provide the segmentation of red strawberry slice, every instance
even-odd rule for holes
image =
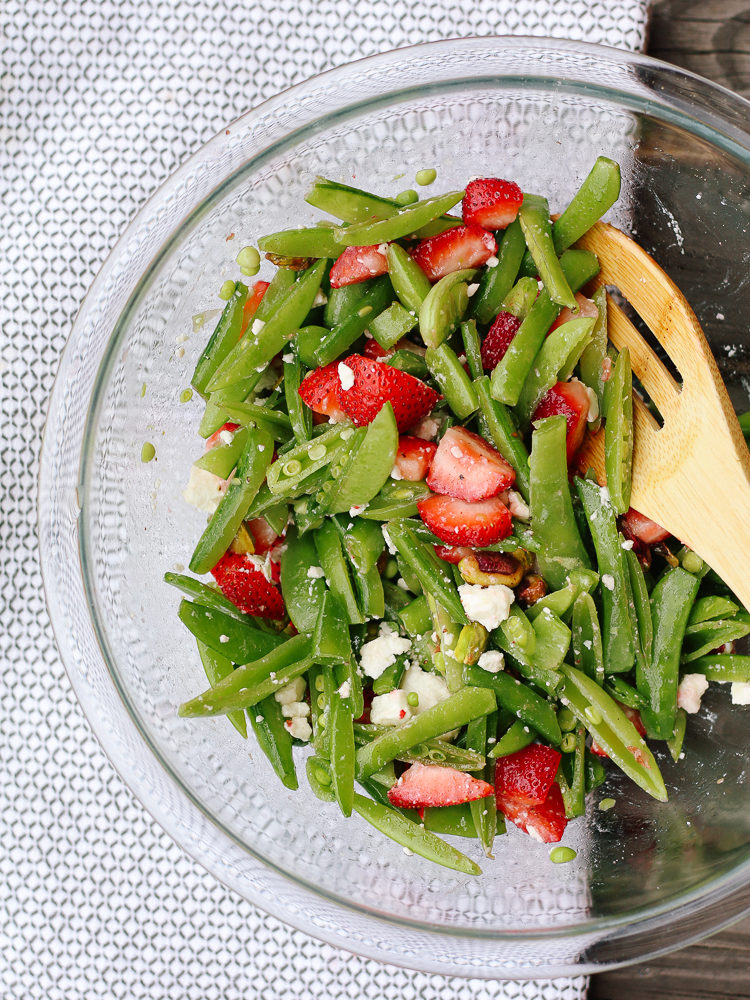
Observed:
[[[521,325],[521,320],[510,312],[500,312],[493,322],[482,343],[481,352],[482,365],[485,370],[493,370],[503,357]]]
[[[245,303],[243,311],[243,320],[242,333],[244,334],[262,299],[269,286],[269,282],[262,280],[257,280],[252,287],[252,292],[248,297]]]
[[[637,540],[649,546],[662,542],[669,537],[669,533],[654,521],[646,517],[631,507],[623,517],[621,525],[623,533],[627,539]]]
[[[227,552],[211,571],[223,595],[245,613],[250,615],[274,619],[283,618],[285,614],[284,602],[281,594],[256,567],[252,560],[245,555]]]
[[[561,758],[561,754],[553,748],[537,744],[532,744],[518,752],[499,758],[496,765],[495,780],[496,793],[506,798],[511,798],[530,806],[540,805],[545,801],[555,779]]]
[[[386,254],[377,246],[348,246],[334,263],[330,272],[330,284],[333,289],[360,282],[372,277],[380,276],[387,273],[388,267]]]
[[[420,438],[403,435],[399,439],[399,443],[395,462],[395,466],[401,479],[408,481],[421,481],[426,477],[438,446],[433,442],[426,441]]]
[[[504,229],[515,220],[523,201],[523,193],[516,183],[498,178],[479,178],[468,182],[462,204],[462,214],[465,223],[476,224],[490,230],[499,230]]]
[[[390,357],[397,348],[395,347],[390,350],[385,349],[374,339],[368,339],[363,350],[363,356],[370,358],[374,360]]]
[[[298,391],[301,398],[314,412],[338,421],[346,418],[346,414],[341,407],[340,402],[341,385],[338,373],[338,362],[333,363],[310,372],[303,381]]]
[[[504,503],[497,497],[473,503],[435,494],[417,503],[418,509],[424,524],[441,540],[453,545],[464,546],[487,546],[511,534],[512,528],[512,520],[511,515]]]
[[[494,448],[478,435],[461,427],[451,427],[443,436],[434,457],[426,484],[435,492],[462,500],[473,501],[483,500],[492,497],[509,488],[515,481],[515,471]]]
[[[493,235],[476,224],[455,227],[440,234],[421,241],[411,255],[431,281],[435,281],[454,271],[482,266],[497,251],[497,245]]]
[[[405,431],[431,411],[440,396],[419,379],[387,364],[359,355],[350,355],[343,363],[353,372],[353,382],[348,389],[341,388],[338,394],[341,407],[357,426],[362,426],[372,422],[386,402],[391,401],[399,431]],[[327,368],[338,367],[336,362]]]
[[[575,313],[568,307],[564,307],[550,328],[548,334],[570,320],[582,318],[590,318],[597,319],[599,314],[596,304],[590,299],[585,297],[582,293],[578,292],[575,297],[579,307],[579,311]]]
[[[559,785],[553,783],[545,800],[541,805],[529,806],[522,801],[511,797],[497,796],[497,807],[507,818],[523,831],[542,843],[555,843],[561,840],[568,822],[565,813],[564,805]]]
[[[396,807],[417,809],[455,805],[487,797],[494,792],[490,784],[454,768],[415,763],[401,775],[396,784],[388,792],[389,801]]]
[[[239,429],[240,425],[236,423],[228,422],[223,424],[220,428],[207,438],[205,448],[207,451],[225,444],[221,437],[222,433],[227,432],[232,434]]]
[[[532,422],[554,415],[564,415],[567,422],[566,447],[568,464],[570,463],[582,444],[585,435],[590,403],[587,388],[579,381],[575,379],[569,382],[557,382],[544,396],[533,414]]]
[[[452,564],[458,565],[462,559],[467,557],[473,554],[473,550],[465,546],[443,545],[433,545],[434,549],[439,558]]]

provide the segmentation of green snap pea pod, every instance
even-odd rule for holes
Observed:
[[[508,645],[509,651],[519,651],[521,655],[530,657],[536,652],[536,634],[533,624],[517,604],[511,607],[508,617],[500,626],[500,630]]]
[[[481,345],[475,320],[469,319],[461,324],[461,334],[465,353],[471,376],[473,380],[483,377],[484,372],[481,357]]]
[[[345,610],[331,590],[325,592],[312,636],[312,654],[315,661],[322,664],[349,663],[352,653],[349,629],[345,619]]]
[[[406,251],[398,244],[390,242],[386,252],[389,276],[393,287],[400,302],[408,312],[418,315],[423,302],[430,290],[431,286],[429,280],[421,268]]]
[[[412,517],[418,514],[417,502],[429,496],[431,492],[424,482],[406,482],[389,480],[365,510],[360,513],[361,518],[379,521],[387,521]]]
[[[530,462],[530,497],[534,533],[540,544],[537,555],[542,575],[556,589],[563,588],[572,569],[590,569],[589,558],[579,532],[573,509],[568,482],[568,470],[566,456],[566,442],[567,424],[564,416],[554,416],[538,422],[533,432]]]
[[[489,324],[501,309],[504,300],[514,285],[526,246],[522,229],[519,221],[515,220],[505,230],[497,252],[498,264],[494,267],[486,267],[482,272],[479,282],[480,286],[472,302],[472,314],[479,324]]]
[[[593,299],[598,311],[598,315],[595,321],[590,342],[584,349],[579,362],[579,368],[581,380],[596,393],[600,414],[604,415],[604,360],[607,356],[608,335],[607,330],[607,295],[605,287],[601,287],[594,292]]]
[[[355,753],[352,716],[343,699],[334,693],[332,704],[330,744],[330,770],[335,796],[342,813],[347,817],[351,815],[354,797]]]
[[[293,435],[289,416],[281,411],[271,409],[265,406],[246,402],[238,402],[236,403],[228,403],[223,406],[224,411],[231,421],[239,423],[243,426],[253,425],[263,429],[272,435],[273,440],[284,443],[292,439]]]
[[[390,523],[387,530],[393,544],[419,580],[425,594],[434,598],[436,602],[442,606],[453,621],[468,625],[468,619],[465,613],[453,580],[445,568],[445,564],[435,553],[433,548],[421,542],[410,528],[402,521]]]
[[[681,755],[686,731],[687,715],[684,709],[678,708],[676,717],[675,728],[672,736],[666,742],[673,760],[677,762]]]
[[[335,796],[332,785],[332,779],[329,768],[329,763],[317,755],[312,755],[306,759],[306,775],[311,789],[316,797],[323,802],[335,802]]]
[[[253,318],[266,322],[285,299],[290,288],[294,285],[296,278],[296,272],[290,268],[278,267],[256,310]]]
[[[563,757],[562,766],[558,774],[557,779],[560,784],[567,818],[573,818],[585,814],[585,796],[586,792],[585,769],[585,759],[586,755],[585,738],[586,730],[581,724],[575,727],[575,746],[573,752]]]
[[[375,567],[371,567],[367,572],[355,576],[355,583],[362,617],[366,620],[383,618],[385,612],[385,601],[383,583],[379,570]]]
[[[284,355],[283,363],[285,399],[290,423],[296,442],[301,444],[310,440],[312,436],[312,412],[302,401],[298,391],[304,374],[298,353],[291,352]]]
[[[455,191],[423,200],[399,211],[392,218],[353,224],[346,227],[337,227],[332,231],[334,238],[345,245],[364,246],[378,245],[400,239],[416,232],[445,213],[463,198],[464,191]]]
[[[248,710],[247,715],[261,750],[270,762],[273,769],[284,785],[291,790],[297,790],[298,783],[292,751],[293,745],[292,738],[284,723],[281,707],[271,694]]]
[[[211,391],[222,388],[249,376],[255,371],[262,369],[281,351],[304,321],[319,290],[326,264],[322,259],[302,273],[266,322],[255,320],[253,325],[264,322],[263,326],[252,336],[244,336],[227,356],[215,372],[208,385]]]
[[[537,271],[552,301],[575,310],[576,302],[573,293],[560,264],[554,243],[547,199],[536,195],[525,194],[518,216],[525,240]]]
[[[456,330],[460,321],[465,314],[469,303],[468,290],[468,283],[476,273],[473,269],[464,269],[447,274],[431,287],[419,310],[419,326],[420,336],[427,347],[436,348]]]
[[[598,615],[594,601],[589,593],[583,592],[574,601],[571,627],[572,637],[573,663],[580,669],[599,684],[603,683],[605,675],[602,639]]]
[[[401,349],[384,359],[384,363],[414,376],[423,380],[428,376],[429,371],[423,357],[414,351],[407,349]]]
[[[666,801],[667,795],[659,769],[650,750],[632,723],[617,704],[597,683],[575,668],[565,664],[561,668],[565,677],[560,697],[563,704],[569,708],[620,769],[649,794],[660,801]]]
[[[398,617],[407,633],[411,637],[424,634],[432,629],[432,618],[427,598],[421,594],[398,611]]]
[[[342,253],[344,246],[338,238],[338,230],[328,226],[315,226],[307,228],[298,228],[281,231],[261,237],[258,241],[258,246],[261,251],[285,257],[312,258],[336,258]]]
[[[585,785],[587,794],[599,787],[606,779],[607,774],[603,763],[600,757],[587,750],[585,756]]]
[[[489,376],[483,376],[475,379],[474,384],[479,404],[479,423],[481,433],[500,453],[516,471],[516,480],[514,487],[528,502],[530,486],[529,456],[522,437],[506,407],[492,397]]]
[[[470,810],[480,844],[486,856],[492,859],[492,850],[497,824],[497,808],[494,794],[470,803]],[[496,722],[495,712],[488,717],[481,717],[472,721],[467,725],[466,738],[467,748],[482,753],[486,751],[488,732],[488,723],[491,718]],[[494,787],[494,765],[490,763],[478,771],[474,772],[474,776],[483,780],[491,780]],[[488,778],[488,771],[492,771],[492,779]]]
[[[540,294],[511,342],[505,354],[493,371],[491,383],[492,396],[507,405],[515,405],[518,401],[522,386],[533,366],[535,358],[551,325],[561,311],[561,307],[553,301],[545,288]],[[594,255],[585,251],[572,250],[565,253],[560,259],[560,264],[566,278],[574,292],[597,274],[599,269],[598,261]]]
[[[339,534],[335,524],[328,519],[315,532],[315,544],[320,564],[324,571],[328,586],[338,599],[344,609],[349,624],[358,624],[364,620],[357,602]]]
[[[404,752],[419,744],[465,725],[474,718],[488,714],[496,710],[496,701],[493,693],[483,688],[463,688],[443,701],[395,727],[391,728],[357,751],[357,774],[359,778],[367,778]]]
[[[267,432],[254,428],[249,432],[245,448],[238,462],[235,477],[230,483],[195,548],[189,564],[192,572],[202,574],[210,571],[228,549],[266,475],[273,455],[273,440]]]
[[[299,633],[312,633],[326,592],[326,585],[321,573],[315,543],[310,535],[299,535],[296,527],[290,527],[285,538],[285,546],[281,558],[281,590],[289,616]]]
[[[674,733],[677,704],[677,689],[679,681],[680,652],[687,622],[700,582],[697,578],[679,567],[670,570],[659,580],[651,594],[651,609],[654,626],[653,650],[651,663],[645,668],[639,664],[636,670],[637,689],[647,704],[640,713],[649,736],[666,740]]]
[[[565,586],[558,590],[551,591],[526,610],[526,616],[533,622],[546,608],[559,618],[567,622],[571,614],[574,603],[580,594],[591,592],[599,582],[599,575],[592,570],[579,569],[571,571],[567,578]]]
[[[168,572],[164,576],[164,581],[192,598],[195,604],[205,607],[229,616],[246,625],[253,625],[253,620],[230,601],[217,589],[186,575]]]
[[[372,320],[386,308],[393,296],[392,286],[387,275],[374,280],[366,295],[360,300],[357,310],[350,314],[329,332],[313,353],[316,365],[323,366],[329,364],[350,348],[366,330]]]
[[[626,672],[632,668],[635,658],[635,635],[629,605],[629,572],[622,547],[622,539],[617,529],[614,511],[606,494],[593,481],[576,479],[576,486],[584,508],[596,551],[601,583],[600,591],[602,607],[602,633],[604,652],[604,666],[607,674]]]
[[[218,445],[210,449],[197,459],[194,465],[199,468],[218,476],[223,479],[227,479],[235,467],[247,443],[248,431],[247,427],[241,427],[231,435],[231,439],[228,443]]]
[[[420,762],[426,764],[438,764],[464,771],[474,771],[484,766],[485,760],[484,746],[480,751],[469,747],[465,748],[439,738],[435,738],[406,749],[396,759],[406,763]],[[362,746],[388,731],[392,727],[355,723],[355,741],[358,746]]]
[[[389,621],[398,622],[401,610],[406,607],[411,602],[412,598],[401,588],[385,579],[384,583],[385,605],[385,616]]]
[[[530,277],[521,277],[513,287],[503,301],[502,306],[503,311],[510,313],[523,321],[530,311],[537,297],[539,291],[537,281]]]
[[[510,656],[514,667],[524,678],[549,694],[555,695],[562,681],[559,668],[570,646],[571,634],[567,626],[552,614],[542,614],[532,624],[536,639],[534,654],[530,655],[515,641],[513,632],[507,628],[507,622],[491,634],[498,647]],[[518,607],[512,605],[511,616],[520,618],[524,613]]]
[[[330,759],[330,743],[332,708],[334,695],[336,688],[334,673],[330,666],[321,666],[320,673],[315,675],[315,689],[311,688],[311,705],[314,697],[316,712],[316,728],[314,732],[313,744],[316,752],[327,759]]]
[[[263,516],[271,529],[280,537],[286,528],[289,520],[289,509],[286,502],[281,502],[265,510]]]
[[[536,732],[519,718],[513,722],[505,733],[488,753],[488,757],[494,759],[512,754],[524,748],[532,743],[536,737]]]
[[[365,281],[330,289],[324,313],[325,326],[330,330],[338,326],[349,317],[357,312],[372,286],[372,278]]]
[[[612,505],[617,514],[624,514],[630,506],[633,443],[633,415],[632,376],[629,350],[625,346],[620,352],[614,365],[609,383],[605,416],[605,466],[607,485]]]
[[[340,508],[344,509],[344,500],[340,498],[342,492],[347,490],[349,478],[349,471],[356,461],[369,429],[364,427],[345,431],[338,445],[332,447],[326,477],[315,489],[305,484],[304,490],[309,494],[295,507],[298,529],[302,532],[318,526],[322,519]],[[282,472],[291,468],[294,476],[298,461],[304,462],[302,474],[311,459],[325,462],[327,456],[323,456],[321,450],[316,443],[311,443],[301,458],[288,465],[288,456],[279,456],[278,462],[282,463]],[[359,477],[352,477],[352,483],[356,486],[360,482]]]
[[[212,649],[200,641],[196,640],[201,661],[209,684],[213,687],[234,670],[234,664],[230,659]],[[247,738],[247,726],[244,713],[240,712],[227,713],[228,719],[243,738]]]
[[[458,836],[476,839],[478,837],[469,803],[453,806],[428,808],[424,810],[423,826],[426,831],[442,836]],[[415,821],[419,822],[419,814],[415,815]]]
[[[636,659],[646,670],[651,661],[653,646],[653,627],[648,590],[644,573],[637,556],[633,550],[625,550],[625,558],[628,572],[626,580],[629,586],[629,601],[635,641]]]
[[[406,653],[397,657],[394,663],[385,669],[379,677],[374,679],[372,683],[372,690],[375,695],[381,695],[390,692],[399,686],[404,673],[407,661]]]
[[[240,338],[244,315],[244,306],[247,299],[248,287],[241,282],[237,282],[234,291],[226,304],[215,329],[196,365],[191,381],[193,388],[201,395],[205,395],[207,384],[216,369]]]
[[[459,420],[466,420],[479,406],[477,394],[473,384],[452,348],[446,343],[441,343],[438,347],[426,349],[425,361],[446,401]]]
[[[527,425],[546,392],[558,381],[566,381],[576,364],[585,346],[589,343],[594,322],[590,317],[568,321],[549,334],[542,345],[534,361],[533,367],[525,381],[516,408],[516,412],[522,425]]]
[[[266,478],[269,489],[274,496],[274,503],[293,494],[296,488],[307,481],[312,475],[335,461],[343,447],[348,447],[348,442],[356,432],[351,426],[342,423],[328,427],[326,431],[308,442],[302,442],[278,458],[270,467]]]
[[[714,654],[699,658],[691,663],[689,673],[703,673],[710,681],[723,682],[750,682],[750,656],[739,654]]]
[[[389,350],[418,324],[417,315],[413,312],[408,311],[400,302],[395,301],[369,322],[369,330],[374,338],[385,350]]]
[[[742,638],[750,633],[750,625],[741,620],[720,620],[695,624],[686,628],[681,655],[681,663],[687,664],[724,645]]]
[[[236,663],[249,663],[270,652],[283,642],[284,637],[276,633],[267,632],[250,624],[250,618],[243,622],[218,610],[182,600],[178,610],[178,617],[196,638],[207,646]]]
[[[226,420],[224,407],[225,403],[243,402],[251,398],[264,373],[255,371],[249,376],[223,389],[211,392],[207,395],[206,406],[199,427],[200,437],[207,438],[222,427]]]
[[[313,732],[312,742],[316,749],[320,747],[322,739],[322,732],[325,727],[325,719],[321,727],[321,720],[327,708],[327,701],[324,694],[322,702],[318,702],[320,696],[326,688],[325,674],[330,672],[326,667],[313,663],[308,670],[307,677],[311,711],[310,720]]]
[[[358,672],[358,666],[353,649],[352,654],[346,664],[338,664],[334,666],[334,673],[338,696],[342,699],[353,719],[360,718],[364,711],[364,699],[362,679]]]
[[[391,808],[355,793],[353,805],[354,810],[375,828],[402,846],[427,859],[448,868],[470,875],[481,874],[481,870],[474,862],[433,833],[421,827]]]
[[[486,648],[490,636],[486,628],[478,623],[472,623],[461,628],[454,651],[454,658],[458,663],[470,666],[476,664]]]
[[[494,693],[500,706],[514,713],[525,724],[531,727],[552,744],[559,745],[562,738],[556,712],[550,703],[517,679],[504,672],[493,674],[474,666],[464,666],[463,673],[465,683],[475,687],[487,688]]]
[[[389,479],[397,455],[399,435],[393,408],[390,402],[386,402],[366,430],[358,447],[354,446],[356,435],[348,441],[349,451],[344,465],[338,472],[337,484],[330,496],[328,507],[329,513],[343,513],[355,506],[359,507],[367,505],[378,494]]]
[[[427,598],[433,620],[434,634],[438,636],[439,651],[433,655],[433,662],[437,670],[444,675],[448,688],[452,693],[464,686],[461,663],[454,656],[460,630],[441,603],[428,593]]]
[[[694,604],[688,622],[688,626],[712,620],[733,618],[739,610],[738,605],[729,599],[718,595],[708,595],[697,599]]]
[[[628,707],[639,711],[645,704],[643,699],[637,690],[625,681],[618,675],[610,675],[606,680],[604,686],[606,691],[615,699]]]
[[[372,522],[362,521],[358,518],[351,521],[339,517],[335,522],[340,532],[347,553],[355,572],[365,572],[376,565],[385,545],[384,538],[379,526]]]
[[[181,705],[178,714],[182,717],[208,717],[239,709],[248,709],[303,674],[309,665],[311,644],[309,638],[299,635],[283,642],[264,654],[261,658],[237,668],[214,687]]]

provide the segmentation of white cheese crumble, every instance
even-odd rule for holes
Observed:
[[[603,574],[601,577],[601,583],[607,590],[612,591],[614,590],[615,582],[614,577],[610,574]]]
[[[418,694],[418,704],[412,707],[414,714],[419,714],[436,705],[450,697],[450,692],[446,682],[440,675],[422,670],[418,665],[412,665],[406,671],[402,679],[400,687],[405,694],[414,693]]]
[[[598,396],[591,387],[585,386],[588,398],[589,404],[587,419],[588,422],[594,422],[599,418],[600,410]]]
[[[224,644],[229,642],[229,638],[230,637],[225,634],[220,634],[219,639],[220,643]]]
[[[281,709],[282,715],[286,718],[304,718],[310,714],[310,706],[305,702],[297,701],[287,702],[281,705]]]
[[[387,547],[390,554],[393,555],[397,554],[397,550],[392,541],[385,525],[383,523],[381,530]]]
[[[306,574],[308,579],[322,579],[325,575],[324,570],[319,566],[310,566]]]
[[[498,266],[499,260],[496,256],[492,255],[494,256],[489,257],[486,263],[487,267],[492,269]]]
[[[450,453],[454,458],[459,459],[463,458],[463,452],[461,448],[457,445],[453,445],[450,449]]]
[[[219,440],[225,445],[230,445],[234,437],[234,432],[225,429],[220,431],[219,436]]]
[[[503,584],[496,584],[488,587],[472,584],[462,584],[458,589],[463,608],[470,620],[481,624],[490,631],[496,628],[509,617],[510,607],[515,597],[513,590]]]
[[[282,361],[286,363],[292,363],[294,360],[294,354],[290,352],[282,354]]]
[[[732,703],[736,705],[741,705],[745,706],[750,705],[750,682],[732,682],[730,690]]]
[[[255,319],[252,324],[251,330],[252,334],[256,335],[260,333],[263,329],[265,325],[264,321],[259,319]]]
[[[351,692],[351,683],[347,678],[340,686],[337,690],[338,695],[342,698],[345,699],[349,697]]]
[[[205,513],[212,514],[216,509],[222,497],[225,481],[211,472],[192,465],[189,481],[182,495],[185,501]]]
[[[394,466],[390,474],[390,478],[394,480],[399,481],[403,479],[402,475],[397,466]]]
[[[699,711],[702,697],[708,687],[708,679],[702,674],[685,674],[682,679],[677,690],[677,701],[678,707],[682,708],[687,714],[694,714]]]
[[[304,742],[308,742],[312,735],[312,729],[306,718],[300,717],[295,717],[286,720],[285,725],[292,737]]]
[[[621,544],[621,549],[628,551],[632,550],[634,546],[634,542],[631,538],[627,540],[624,540]]]
[[[481,654],[477,663],[480,668],[491,673],[500,673],[504,668],[504,657],[502,652],[495,650],[488,650]]]
[[[468,297],[473,297],[476,292],[478,291],[479,287],[479,283],[473,283],[467,286],[467,293]]]
[[[407,701],[407,691],[396,689],[385,694],[374,697],[371,704],[370,713],[370,719],[373,724],[380,725],[396,725],[405,720],[412,717],[414,711]]]
[[[364,504],[362,505],[353,505],[349,510],[349,516],[353,518],[358,516],[362,513],[367,509],[368,504]]]
[[[508,490],[508,508],[512,516],[525,521],[530,518],[530,509],[520,494],[513,490]]]
[[[278,690],[274,692],[274,698],[280,704],[284,705],[301,701],[306,689],[306,680],[302,677],[298,677]]]
[[[424,440],[434,440],[441,426],[435,418],[428,416],[425,417],[411,429],[410,434]]]
[[[328,297],[323,291],[319,289],[312,303],[313,307],[321,306],[325,305],[328,301]]]
[[[360,662],[363,672],[372,679],[376,679],[389,667],[396,661],[397,656],[407,652],[411,647],[411,641],[393,632],[387,632],[362,645]]]
[[[354,371],[347,365],[343,361],[338,364],[337,370],[341,385],[343,390],[349,390],[353,387],[355,380]]]

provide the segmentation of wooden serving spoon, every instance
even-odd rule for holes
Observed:
[[[617,287],[648,326],[682,375],[682,388],[615,301],[608,300],[608,336],[616,348],[629,347],[633,370],[663,417],[662,428],[640,398],[634,397],[635,430],[631,506],[668,530],[705,560],[726,582],[746,607],[750,609],[750,454],[714,357],[693,311],[679,289],[646,252],[622,232],[605,223],[597,223],[577,244],[597,255],[601,268],[596,284]],[[601,485],[605,483],[604,436],[602,431],[589,437],[579,457],[580,468],[593,467]]]

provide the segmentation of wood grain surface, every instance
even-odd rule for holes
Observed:
[[[750,917],[707,940],[667,956],[639,965],[592,977],[589,1000],[750,1000]],[[651,55],[693,71],[750,98],[750,0],[658,0],[654,4],[647,52]]]

